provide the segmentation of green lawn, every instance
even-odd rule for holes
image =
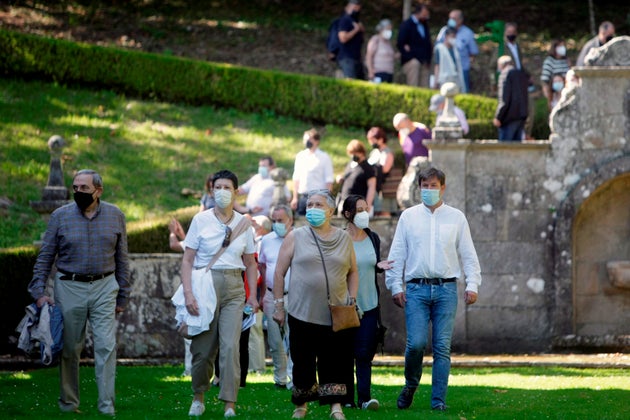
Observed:
[[[29,207],[29,200],[41,200],[41,191],[47,182],[50,158],[46,142],[51,135],[58,134],[65,138],[68,145],[62,157],[66,185],[70,185],[73,171],[83,168],[97,169],[104,178],[104,200],[112,202],[121,208],[129,221],[142,220],[196,204],[196,199],[179,195],[182,188],[202,189],[207,174],[220,169],[229,169],[235,172],[241,183],[256,172],[259,158],[266,154],[272,155],[280,166],[292,173],[295,154],[302,148],[302,134],[312,124],[266,112],[247,114],[236,110],[207,106],[195,107],[138,100],[106,91],[95,92],[39,82],[26,82],[0,78],[0,198],[7,197],[14,204],[7,210],[0,209],[0,248],[32,244],[46,228],[42,218]],[[365,131],[327,125],[321,145],[322,149],[331,155],[336,172],[340,172],[348,159],[344,148],[353,137],[365,141]]]
[[[622,369],[583,369],[556,367],[499,368],[452,368],[447,402],[450,408],[446,413],[432,412],[430,408],[430,368],[426,368],[414,402],[409,410],[401,411],[396,408],[395,401],[403,381],[403,373],[400,367],[375,367],[373,378],[373,397],[381,401],[381,409],[376,413],[345,409],[348,419],[504,419],[630,419],[630,371]],[[136,367],[118,366],[117,393],[117,419],[153,419],[186,418],[191,399],[190,378],[181,378],[182,366]],[[52,368],[21,372],[0,372],[0,411],[4,418],[74,418],[83,419],[100,417],[96,408],[96,390],[93,367],[81,367],[82,414],[64,414],[59,412],[56,402],[58,395],[58,369]],[[268,370],[264,375],[249,374],[248,386],[240,391],[237,412],[239,418],[256,419],[291,418],[290,391],[274,389],[272,373]],[[222,403],[217,400],[218,388],[213,388],[205,395],[207,400],[205,418],[222,418]],[[329,409],[310,403],[307,419],[327,419]]]

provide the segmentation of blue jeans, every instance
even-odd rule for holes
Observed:
[[[342,58],[337,61],[338,66],[342,71],[345,78],[360,79],[364,79],[363,68],[361,61],[350,58]]]
[[[451,341],[458,302],[456,282],[439,285],[427,285],[408,283],[406,287],[406,297],[407,301],[405,307],[407,338],[405,357],[405,373],[406,387],[417,388],[419,384],[422,372],[423,355],[428,341],[429,321],[432,326],[432,342],[433,358],[432,381],[432,396],[431,403],[432,409],[445,403],[451,362],[450,357]]]
[[[523,137],[523,133],[525,122],[525,120],[516,120],[508,123],[499,127],[499,141],[521,141]]]
[[[461,93],[469,93],[470,91],[470,69],[466,70],[463,70],[463,74],[464,82],[465,86]]]
[[[378,313],[378,307],[365,312],[361,319],[360,326],[356,334],[354,344],[354,356],[356,368],[356,374],[358,401],[358,405],[360,409],[362,403],[369,401],[371,398],[371,387],[372,363],[376,350],[377,345],[376,340]],[[353,394],[350,402],[354,402]]]

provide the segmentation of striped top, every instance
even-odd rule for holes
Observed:
[[[558,59],[551,56],[547,56],[544,61],[541,76],[541,81],[545,83],[550,83],[553,75],[558,74],[562,74],[563,76],[567,73],[570,68],[568,62],[566,58]]]

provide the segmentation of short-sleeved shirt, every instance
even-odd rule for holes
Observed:
[[[344,180],[341,191],[341,198],[344,199],[350,195],[357,194],[366,197],[368,189],[368,180],[376,176],[374,168],[369,164],[367,160],[365,160],[359,163],[352,162],[346,166],[346,169],[344,173]]]
[[[268,216],[273,199],[273,194],[275,186],[275,181],[271,178],[263,178],[259,173],[250,178],[247,182],[240,187],[247,194],[246,205],[250,210],[260,206],[261,210],[255,213],[251,216],[262,215]],[[290,193],[288,187],[285,186],[285,196],[289,199]]]
[[[544,59],[540,80],[545,83],[550,83],[554,75],[558,74],[565,75],[570,68],[566,59],[567,58],[558,59],[552,56],[548,56]]]
[[[420,156],[428,157],[428,148],[423,143],[423,141],[431,139],[431,131],[427,126],[418,127],[404,138],[402,148],[406,163],[408,166],[413,157]]]
[[[220,222],[212,209],[199,213],[194,216],[184,242],[185,247],[197,250],[194,261],[194,267],[206,266],[211,260],[214,255],[220,250],[226,235],[226,225]],[[246,229],[243,233],[236,238],[232,238],[228,247],[213,265],[212,269],[246,269],[242,260],[242,254],[254,254],[256,250],[254,243],[254,238],[252,229]],[[234,211],[233,212],[234,216],[228,225],[233,231],[244,216]]]
[[[260,249],[258,259],[259,263],[266,265],[265,278],[266,287],[273,289],[274,281],[274,275],[280,248],[284,239],[283,237],[278,236],[275,232],[271,232],[263,237],[260,243]],[[290,271],[290,267],[285,276],[284,287],[284,291],[287,292],[289,287]]]
[[[305,149],[299,152],[296,156],[292,179],[299,182],[299,189],[298,193],[303,194],[315,189],[323,189],[327,188],[327,184],[331,184],[334,180],[334,175],[332,161],[328,154],[317,148],[314,153],[309,149]]]
[[[363,32],[359,31],[346,43],[340,43],[340,49],[337,58],[338,60],[346,58],[357,60],[361,60],[361,50],[363,43]],[[350,15],[346,14],[340,19],[338,27],[340,32],[349,32],[353,31],[355,22]]]

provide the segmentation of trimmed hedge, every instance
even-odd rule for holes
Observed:
[[[130,95],[195,105],[212,104],[256,112],[266,110],[300,119],[330,123],[346,126],[368,127],[375,125],[390,127],[392,118],[397,112],[406,112],[418,121],[431,122],[435,117],[427,110],[433,90],[391,84],[374,84],[366,82],[262,70],[114,48],[83,44],[9,31],[0,30],[0,73],[25,77],[41,78],[61,83],[102,87]],[[473,95],[459,95],[456,102],[472,122],[471,138],[489,138],[497,136],[492,122],[497,100]]]

